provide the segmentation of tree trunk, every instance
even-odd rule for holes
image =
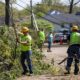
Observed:
[[[30,0],[31,12],[31,28],[35,27],[34,26],[33,23],[33,9],[32,4],[32,0]]]
[[[69,10],[70,15],[73,11],[73,4],[74,0],[71,0]]]
[[[10,23],[10,13],[9,15],[10,10],[9,1],[11,0],[5,0],[5,23],[8,27]]]
[[[69,13],[70,15],[73,11],[73,4],[74,0],[71,0],[69,9]],[[72,27],[72,24],[70,24],[70,27]]]

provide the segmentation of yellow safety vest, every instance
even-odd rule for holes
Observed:
[[[28,42],[28,44],[26,45],[21,44],[21,51],[27,51],[31,50],[32,39],[30,35],[25,35],[27,36],[23,35],[21,37],[21,41],[24,42]]]
[[[70,45],[75,44],[80,44],[80,33],[76,32],[74,32],[71,34],[70,41]]]

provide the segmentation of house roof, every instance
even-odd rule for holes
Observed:
[[[52,12],[48,12],[47,15],[46,15],[43,17],[49,21],[54,22],[52,23],[59,24],[60,25],[64,23],[69,24],[71,23],[80,24],[80,15],[70,14],[66,13],[62,13],[58,11],[50,11]]]

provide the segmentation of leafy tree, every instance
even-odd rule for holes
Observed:
[[[39,28],[44,29],[45,32],[53,31],[51,30],[54,28],[53,24],[47,21],[42,19],[38,19],[37,22]]]
[[[45,14],[41,12],[37,12],[37,14],[36,14],[38,18],[45,16],[43,15]]]
[[[48,12],[50,10],[50,6],[49,6],[46,4],[38,4],[34,7],[34,11],[37,12],[42,12],[40,11],[44,12]]]
[[[56,4],[60,2],[60,0],[42,0],[42,4],[47,4],[49,6],[53,6],[51,5]]]
[[[5,10],[4,3],[0,2],[0,16],[4,16],[5,14]]]
[[[51,4],[50,2],[48,2],[50,0],[41,0],[43,1],[39,4],[37,4],[34,8],[36,9],[34,10],[36,13],[41,12],[45,12],[46,13],[51,10],[56,10],[64,12],[68,12],[68,6],[64,5],[60,2],[62,0],[52,0]],[[50,5],[47,4],[49,3]]]

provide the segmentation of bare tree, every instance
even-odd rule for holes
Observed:
[[[77,0],[69,0],[70,5],[69,7],[69,11],[70,15],[73,11],[74,4],[75,5],[77,5],[80,1],[80,0],[75,1]]]
[[[70,5],[69,8],[69,13],[70,15],[73,11],[73,7],[79,3],[80,1],[80,0],[76,1],[77,0],[69,0]],[[70,27],[72,27],[72,24],[70,24]]]

